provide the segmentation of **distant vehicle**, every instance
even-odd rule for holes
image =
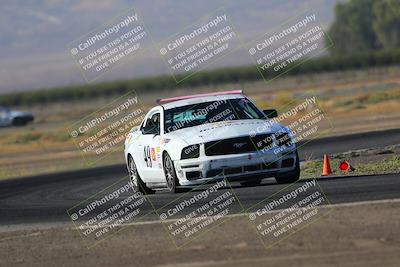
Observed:
[[[33,114],[29,112],[15,111],[10,110],[8,107],[0,106],[0,126],[22,126],[34,120],[34,118]]]
[[[299,159],[294,138],[289,128],[270,120],[278,115],[276,110],[260,110],[240,90],[162,99],[158,101],[160,105],[153,108],[148,112],[140,126],[131,130],[125,141],[125,159],[133,186],[138,190],[144,193],[153,193],[155,189],[160,189],[164,188],[173,193],[182,188],[200,185],[206,182],[216,182],[224,177],[231,181],[237,181],[244,185],[258,185],[263,178],[274,177],[278,183],[291,183],[297,181],[300,175]]]

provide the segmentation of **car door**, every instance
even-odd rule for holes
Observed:
[[[142,125],[140,130],[142,134],[139,144],[139,151],[142,170],[142,174],[147,182],[161,182],[165,180],[164,175],[162,168],[162,161],[160,145],[161,143],[161,115],[162,109],[158,108],[150,111],[145,121]]]

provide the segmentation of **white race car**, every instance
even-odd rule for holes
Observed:
[[[288,128],[276,123],[271,119],[277,116],[276,110],[268,110],[260,111],[240,90],[170,98],[158,100],[159,105],[151,109],[146,115],[142,123],[130,131],[125,141],[125,158],[131,181],[136,189],[144,193],[154,193],[155,189],[165,189],[173,193],[185,188],[189,188],[209,182],[214,182],[224,179],[231,181],[238,181],[243,185],[258,185],[263,178],[275,177],[278,183],[291,183],[299,179],[300,173],[299,160],[296,145],[291,132]]]

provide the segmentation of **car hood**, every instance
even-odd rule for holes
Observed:
[[[284,127],[282,125],[265,120],[257,119],[247,120],[224,121],[212,123],[209,123],[193,127],[186,128],[171,132],[165,135],[166,138],[176,139],[180,139],[189,145],[224,139],[232,138],[241,136],[256,135],[276,132]]]

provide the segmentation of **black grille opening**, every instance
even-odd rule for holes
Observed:
[[[199,166],[199,164],[195,164],[191,165],[187,165],[181,166],[182,169],[189,168],[198,168]]]
[[[186,172],[186,178],[189,180],[193,180],[201,178],[201,172],[199,171],[194,171],[190,172]]]
[[[266,163],[243,166],[231,168],[216,169],[210,170],[207,172],[206,177],[212,177],[222,175],[222,174],[227,175],[240,174],[240,173],[256,171],[273,169],[277,168],[277,164],[276,162],[272,162],[270,163]]]
[[[271,134],[266,134],[264,135],[258,135],[253,137],[247,136],[226,139],[214,141],[209,142],[205,143],[205,154],[208,156],[245,153],[261,151],[264,147],[272,145],[272,139]]]
[[[261,152],[267,151],[273,148],[274,146],[273,138],[272,134],[266,134],[264,135],[259,135],[252,138],[252,140],[255,144],[258,151],[263,151]]]
[[[294,159],[290,158],[291,159],[286,159],[282,160],[282,162],[281,167],[283,168],[292,167],[294,163]]]
[[[275,136],[278,146],[290,146],[292,144],[291,139],[288,133],[286,132],[277,132],[275,135]]]

